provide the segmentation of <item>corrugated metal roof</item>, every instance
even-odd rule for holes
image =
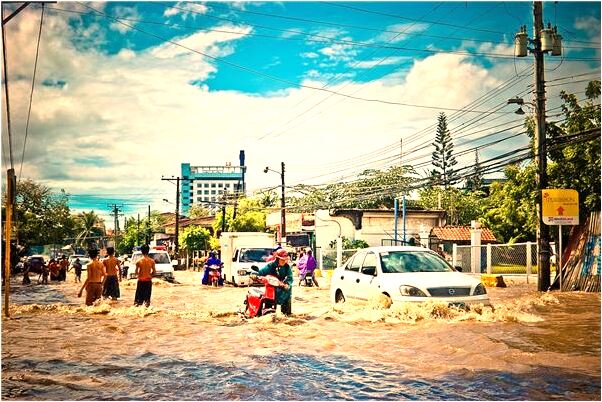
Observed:
[[[437,227],[433,228],[431,233],[435,236],[441,240],[448,241],[470,241],[470,226],[446,226],[444,227]],[[493,242],[497,242],[495,236],[491,230],[487,228],[481,228],[481,241]]]

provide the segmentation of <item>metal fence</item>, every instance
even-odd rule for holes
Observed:
[[[499,274],[507,274],[526,275],[537,274],[538,253],[537,248],[537,243],[531,242],[524,243],[504,244],[491,244],[478,246],[462,245],[454,245],[452,257],[452,265],[461,267],[464,272]],[[555,271],[555,260],[554,243],[550,244],[552,250],[551,267],[552,271]]]

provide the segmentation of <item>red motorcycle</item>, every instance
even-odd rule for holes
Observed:
[[[265,276],[260,276],[253,279],[257,282],[264,284],[264,289],[250,287],[249,289],[244,304],[246,305],[244,314],[247,318],[251,318],[273,313],[275,313],[277,304],[276,301],[276,288],[285,285],[277,277],[270,275]]]
[[[208,280],[207,284],[210,286],[216,286],[214,287],[220,286],[221,282],[221,267],[218,265],[213,264],[208,266],[207,265],[206,269],[209,269]]]

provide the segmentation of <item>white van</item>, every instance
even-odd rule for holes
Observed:
[[[170,280],[174,280],[174,267],[177,263],[177,261],[171,261],[168,253],[164,250],[151,250],[149,252],[149,257],[155,261],[156,272],[154,276]],[[142,254],[141,251],[134,251],[129,262],[128,275],[130,279],[136,278],[135,268],[136,270],[136,262],[142,258]]]

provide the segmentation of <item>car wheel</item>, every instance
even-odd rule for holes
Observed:
[[[345,298],[342,291],[339,289],[338,289],[335,294],[335,303],[343,303],[345,302]]]

